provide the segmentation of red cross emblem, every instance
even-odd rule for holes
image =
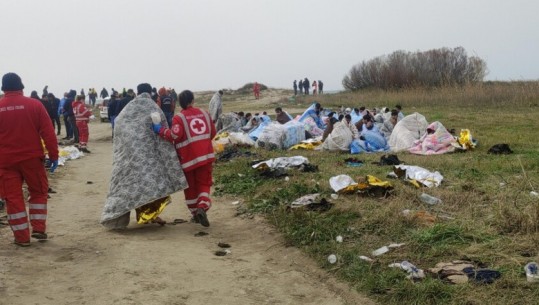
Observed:
[[[190,123],[190,128],[192,132],[198,135],[203,134],[206,130],[206,125],[204,121],[198,118],[194,118]]]

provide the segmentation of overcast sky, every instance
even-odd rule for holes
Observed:
[[[147,82],[156,87],[173,87],[177,90],[216,90],[222,88],[238,88],[249,82],[257,81],[270,87],[291,88],[293,80],[307,77],[311,80],[323,80],[326,90],[342,90],[341,80],[353,65],[397,50],[420,51],[444,47],[464,47],[469,55],[476,55],[485,60],[489,69],[488,80],[539,80],[539,0],[455,0],[449,1],[425,0],[169,0],[0,0],[0,74],[15,72],[22,76],[26,94],[33,90],[40,92],[45,85],[58,96],[69,89],[108,88],[135,88],[138,83]]]

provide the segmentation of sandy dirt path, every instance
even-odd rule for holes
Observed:
[[[0,304],[164,304],[373,304],[370,300],[358,294],[320,269],[297,249],[286,246],[277,232],[260,218],[244,219],[235,216],[235,207],[226,198],[214,198],[214,206],[209,215],[212,227],[206,228],[196,224],[186,223],[161,227],[155,224],[137,225],[132,212],[130,228],[121,232],[106,231],[99,223],[103,203],[108,191],[112,160],[109,124],[95,122],[90,125],[90,148],[92,152],[81,159],[70,161],[51,178],[51,186],[58,192],[50,198],[48,225],[49,240],[41,243],[34,240],[29,248],[21,248],[12,244],[12,234],[8,227],[0,226]],[[182,194],[174,194],[172,203],[161,216],[169,222],[178,218],[189,219]],[[231,244],[230,253],[225,256],[215,256],[219,242]],[[206,232],[206,236],[194,236],[199,232]]]

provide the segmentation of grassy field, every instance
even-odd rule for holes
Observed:
[[[529,193],[539,189],[539,87],[537,82],[513,82],[509,83],[487,83],[477,87],[424,90],[415,89],[396,92],[374,91],[307,97],[290,98],[277,95],[265,104],[245,102],[250,98],[243,96],[226,96],[225,111],[269,111],[279,105],[295,114],[315,100],[327,108],[354,107],[391,107],[401,103],[404,113],[420,112],[430,121],[441,121],[446,128],[469,129],[480,145],[473,151],[435,156],[419,156],[399,152],[398,157],[407,164],[420,166],[432,171],[438,171],[445,177],[442,186],[430,189],[418,189],[402,181],[385,178],[392,169],[370,163],[379,160],[382,153],[354,155],[366,163],[360,167],[347,167],[343,160],[353,155],[344,153],[309,151],[270,151],[250,149],[256,156],[235,158],[227,162],[217,162],[214,175],[216,194],[242,198],[245,203],[239,208],[239,213],[264,213],[269,221],[279,228],[289,243],[302,249],[329,272],[346,281],[354,288],[370,296],[381,304],[539,304],[539,283],[527,283],[523,268],[526,263],[539,260],[539,199]],[[447,262],[465,258],[482,267],[500,271],[503,275],[491,285],[470,283],[453,285],[431,276],[415,283],[405,278],[407,272],[387,266],[392,263],[407,260],[425,270],[440,262]],[[330,199],[329,177],[345,173],[357,180],[369,174],[391,182],[395,188],[388,198],[363,197],[356,194],[340,195],[337,200]],[[261,178],[250,166],[251,160],[294,155],[303,155],[320,168],[318,172],[308,173],[292,170],[288,181],[282,178]],[[292,211],[285,206],[295,199],[309,193],[320,193],[336,205],[329,212]],[[371,251],[391,243],[405,243],[405,245],[380,256],[372,263],[359,259],[360,254],[371,257]],[[509,143],[514,155],[489,155],[486,151],[496,143]],[[427,212],[435,217],[434,223],[424,221],[420,218],[402,215],[406,209],[416,212]],[[418,197],[423,191],[441,199],[442,204],[432,206],[422,203]],[[337,263],[329,264],[326,257],[331,253],[338,257]],[[340,234],[345,242],[337,243],[334,238]]]

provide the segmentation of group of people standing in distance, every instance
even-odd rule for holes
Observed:
[[[307,77],[302,80],[301,78],[298,83],[295,79],[293,83],[294,95],[298,95],[298,91],[299,89],[299,94],[305,95],[309,95],[309,91],[312,85],[312,93],[314,95],[319,94],[323,94],[323,82],[320,80],[316,81],[315,79],[311,84],[308,78]]]

